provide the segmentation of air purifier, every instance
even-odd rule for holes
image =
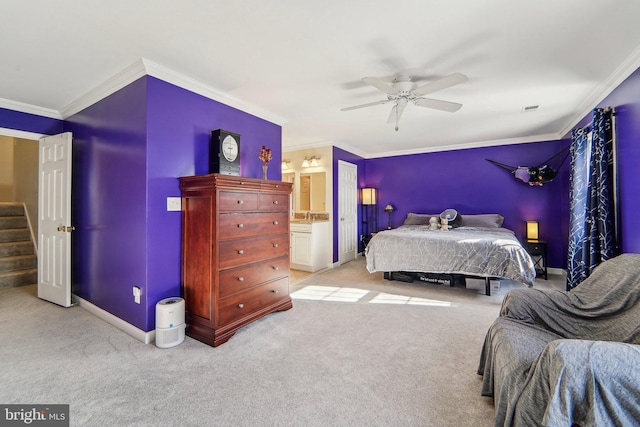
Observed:
[[[185,301],[181,298],[174,297],[161,300],[156,305],[156,346],[160,348],[168,348],[176,346],[183,342],[185,337]]]

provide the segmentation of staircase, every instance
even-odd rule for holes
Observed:
[[[22,204],[12,203],[0,203],[0,289],[33,284],[37,284],[37,259],[31,239],[27,221]]]

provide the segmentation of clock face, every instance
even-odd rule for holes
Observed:
[[[224,156],[227,161],[231,162],[235,161],[238,155],[238,144],[235,138],[231,135],[227,135],[224,139],[222,143],[222,151]]]

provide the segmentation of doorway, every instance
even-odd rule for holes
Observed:
[[[0,288],[8,288],[36,284],[38,279],[37,274],[37,234],[38,212],[38,135],[29,134],[0,128],[0,228],[3,232],[3,249],[0,255],[3,267],[0,271]]]
[[[338,247],[339,251],[338,258],[340,264],[356,259],[358,246],[357,213],[358,196],[357,191],[357,165],[340,160],[338,160]]]
[[[4,129],[0,129],[0,174],[0,202],[25,203],[27,218],[31,226],[33,240],[35,245],[37,233],[38,179],[38,140],[40,135],[21,133],[20,137],[14,136],[16,132],[10,132]]]

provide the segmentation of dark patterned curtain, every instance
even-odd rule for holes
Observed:
[[[612,109],[596,108],[593,113],[592,131],[590,139],[587,127],[572,131],[570,191],[570,224],[567,289],[572,289],[589,276],[595,267],[603,261],[618,255],[615,227],[616,210],[614,197],[613,146],[613,134]]]

